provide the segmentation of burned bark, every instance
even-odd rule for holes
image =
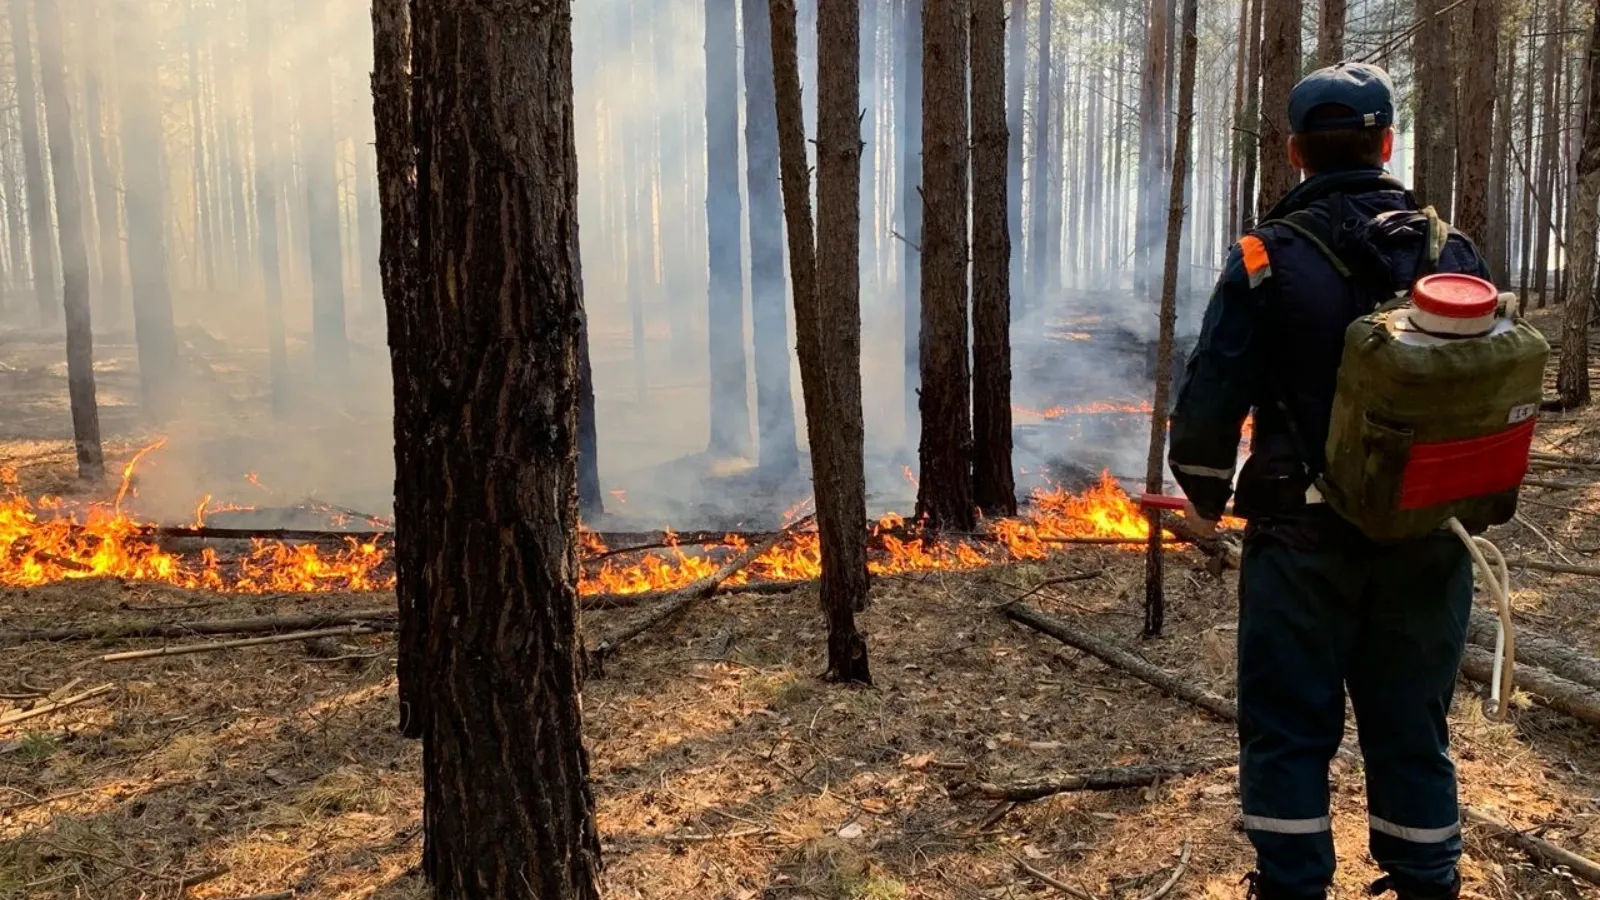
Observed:
[[[424,609],[400,607],[403,619],[424,613],[422,642],[405,645],[402,675],[427,694],[420,710],[424,751],[424,872],[441,898],[533,896],[555,900],[596,899],[600,851],[581,729],[576,591],[578,346],[583,306],[578,260],[570,2],[492,5],[448,0],[413,4],[413,119],[417,136],[418,242],[415,329],[405,340],[403,370],[421,385],[422,402],[407,404],[395,427],[425,460],[397,476],[398,505],[421,513],[399,566],[427,589]]]
[[[1299,182],[1300,176],[1287,157],[1287,114],[1289,95],[1300,74],[1302,56],[1301,35],[1302,0],[1264,0],[1264,37],[1261,49],[1262,91],[1259,120],[1260,190],[1258,200],[1258,219]]]
[[[1453,214],[1453,185],[1455,166],[1454,92],[1451,80],[1453,70],[1449,50],[1449,22],[1442,13],[1449,0],[1417,0],[1416,13],[1419,26],[1414,42],[1413,57],[1415,61],[1418,97],[1415,118],[1415,165],[1414,190],[1422,203],[1433,206],[1443,218],[1450,219]]]
[[[751,306],[756,384],[757,425],[760,469],[767,475],[780,480],[798,469],[798,451],[792,392],[783,243],[783,200],[781,194],[770,15],[766,0],[743,0],[747,190],[750,208],[748,220],[751,263]]]
[[[923,200],[926,207],[921,278],[920,391],[921,428],[917,514],[933,527],[967,531],[974,527],[971,458],[971,386],[968,356],[968,231],[967,0],[923,4]]]
[[[706,91],[707,228],[709,271],[708,323],[710,387],[710,432],[708,451],[713,457],[744,457],[750,454],[750,430],[744,335],[744,316],[741,226],[742,206],[739,187],[737,0],[705,0]]]
[[[298,101],[300,131],[300,169],[303,173],[306,222],[304,236],[308,244],[311,279],[313,358],[316,375],[323,388],[330,391],[343,384],[348,362],[342,242],[340,234],[335,147],[332,122],[331,75],[328,65],[328,50],[317,24],[321,17],[322,6],[309,0],[297,0],[302,23],[313,37],[300,55],[299,64],[303,79]]]
[[[821,602],[828,622],[828,677],[839,681],[871,683],[867,646],[854,621],[855,612],[866,607],[868,584],[864,533],[859,525],[865,515],[864,434],[860,365],[859,250],[858,186],[860,145],[857,113],[859,20],[855,0],[822,0],[818,8],[819,50],[826,58],[818,70],[818,235],[813,237],[799,68],[794,0],[772,0],[769,7],[778,136],[802,385],[818,515],[822,570]]]
[[[179,412],[180,396],[177,344],[169,286],[161,118],[156,87],[155,38],[149,18],[148,4],[140,0],[116,0],[115,17],[122,127],[120,136],[127,231],[127,250],[143,412],[156,423],[169,420]]]
[[[52,240],[53,228],[49,190],[44,167],[44,138],[38,120],[39,103],[34,75],[33,50],[27,0],[9,0],[16,97],[24,159],[26,199],[34,289],[41,325],[52,325],[61,320],[56,291],[57,266],[56,247]]]
[[[1454,128],[1457,147],[1457,186],[1458,198],[1453,225],[1487,249],[1493,241],[1489,228],[1490,208],[1494,202],[1490,196],[1490,166],[1494,129],[1487,127],[1495,115],[1497,102],[1495,84],[1498,68],[1498,38],[1500,17],[1497,0],[1472,0],[1469,33],[1475,37],[1470,41],[1462,41],[1460,47],[1471,49],[1471,58],[1463,61],[1461,72],[1463,109],[1469,110],[1476,121],[1473,127]]]
[[[972,185],[973,240],[972,269],[973,396],[972,403],[973,429],[972,462],[974,504],[988,516],[1014,516],[1017,509],[1012,457],[1010,309],[1012,243],[1008,220],[1008,158],[1011,140],[1006,123],[1005,0],[971,0]]]
[[[83,222],[84,204],[76,166],[60,15],[55,0],[35,0],[41,81],[44,96],[52,174],[56,197],[58,235],[62,261],[69,393],[79,479],[96,484],[105,477],[94,373],[89,284],[91,272]]]
[[[1596,278],[1597,219],[1600,215],[1600,15],[1596,15],[1588,50],[1588,76],[1585,125],[1577,167],[1577,187],[1572,196],[1568,224],[1567,245],[1570,249],[1571,287],[1566,304],[1558,384],[1562,405],[1567,408],[1586,405],[1590,399],[1588,324],[1596,303]]]
[[[266,0],[247,0],[250,51],[255,60],[250,83],[252,131],[254,146],[254,197],[258,231],[257,244],[263,284],[269,363],[269,377],[274,412],[281,415],[288,406],[288,386],[286,332],[283,314],[281,261],[279,257],[277,199],[279,190],[272,87],[272,22]],[[405,0],[381,0],[390,3]],[[375,33],[375,41],[383,38]]]

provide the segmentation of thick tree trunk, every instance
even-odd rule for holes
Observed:
[[[920,428],[920,376],[921,274],[924,219],[922,118],[923,108],[923,0],[904,0],[903,11],[899,137],[901,143],[900,166],[901,211],[900,226],[902,261],[900,276],[903,296],[903,324],[904,442],[907,447]]]
[[[1474,38],[1460,43],[1463,48],[1471,48],[1470,59],[1464,59],[1461,72],[1463,109],[1471,110],[1478,122],[1476,127],[1456,127],[1458,200],[1453,225],[1487,249],[1493,239],[1488,226],[1491,200],[1489,192],[1492,142],[1494,131],[1489,125],[1496,111],[1495,81],[1498,63],[1498,37],[1500,17],[1497,0],[1472,0],[1469,32]]]
[[[968,251],[967,0],[946,0],[923,7],[923,199],[926,206],[921,280],[920,401],[921,430],[917,514],[934,527],[968,532],[975,525],[972,486],[967,260]],[[1039,190],[1037,215],[1049,208],[1045,190]]]
[[[1590,398],[1588,325],[1592,310],[1596,307],[1596,277],[1597,218],[1600,214],[1600,15],[1596,15],[1588,52],[1585,124],[1577,166],[1577,189],[1573,192],[1568,222],[1567,244],[1571,252],[1571,290],[1566,304],[1558,385],[1563,407],[1570,408],[1587,404]]]
[[[1024,282],[1022,214],[1024,173],[1024,101],[1027,61],[1027,0],[1010,0],[1009,33],[1009,47],[1006,88],[1008,145],[1007,194],[1007,218],[1009,249],[1008,294],[1012,286],[1021,286]]]
[[[1415,166],[1414,189],[1421,202],[1432,206],[1447,220],[1453,216],[1453,190],[1456,142],[1454,107],[1453,72],[1449,47],[1449,19],[1441,14],[1449,0],[1417,0],[1416,15],[1420,25],[1415,38],[1413,57],[1416,69],[1418,107],[1415,119]]]
[[[15,80],[16,101],[20,114],[20,124],[25,170],[26,203],[32,260],[33,283],[41,325],[49,326],[59,322],[61,315],[56,293],[57,261],[48,185],[44,167],[44,140],[38,120],[39,103],[34,76],[33,50],[27,0],[9,0]]]
[[[79,479],[96,484],[105,477],[94,373],[89,284],[91,272],[83,222],[84,203],[76,168],[71,112],[65,67],[61,21],[55,0],[34,0],[39,38],[39,61],[46,112],[51,165],[58,213],[59,239],[63,269],[66,346],[70,402]]]
[[[283,313],[282,268],[279,256],[279,226],[277,212],[279,188],[273,101],[272,21],[266,0],[247,0],[251,56],[255,61],[251,77],[251,113],[254,148],[254,195],[257,224],[257,247],[261,269],[267,330],[270,381],[274,411],[281,415],[288,407],[288,383],[286,333]],[[387,3],[407,2],[403,0],[382,0]]]
[[[861,321],[859,297],[859,191],[861,147],[859,119],[859,8],[857,0],[818,0],[817,260],[814,294],[808,310],[796,307],[797,323],[805,318],[815,368],[825,389],[819,405],[806,405],[822,551],[821,602],[828,621],[828,677],[837,681],[871,683],[867,647],[855,624],[854,613],[866,607],[868,586],[864,532],[859,525],[865,518],[864,427],[861,381]],[[784,92],[791,115],[794,110],[793,84],[786,84]],[[784,35],[784,56],[788,58],[789,38]],[[788,143],[794,145],[792,126]]]
[[[1014,516],[1017,509],[1012,453],[1010,310],[1011,235],[1007,215],[1008,186],[1007,178],[1010,137],[1006,123],[1005,0],[971,0],[972,183],[973,234],[972,285],[973,379],[973,496],[975,505],[988,516]]]
[[[1262,70],[1262,93],[1259,119],[1260,191],[1258,201],[1258,217],[1264,214],[1300,181],[1300,176],[1287,157],[1287,111],[1290,92],[1300,76],[1302,55],[1301,40],[1302,0],[1264,0],[1264,38],[1261,50]]]
[[[1322,67],[1331,66],[1344,60],[1344,42],[1348,9],[1348,0],[1321,0],[1318,34],[1317,64]]]
[[[103,106],[106,62],[102,51],[106,45],[102,20],[107,14],[102,3],[96,0],[86,12],[84,20],[89,32],[83,40],[87,49],[83,59],[86,130],[99,236],[100,280],[95,317],[103,329],[120,325],[123,310],[123,251],[120,229],[119,185],[107,151],[107,120]]]
[[[144,415],[157,422],[168,421],[180,411],[180,385],[177,346],[169,284],[166,230],[168,221],[164,185],[161,114],[156,86],[155,40],[145,0],[116,0],[115,30],[119,67],[122,160],[129,271]]]
[[[1045,302],[1044,295],[1051,263],[1048,259],[1050,211],[1049,173],[1053,151],[1058,150],[1051,141],[1051,107],[1054,94],[1051,86],[1053,45],[1053,0],[1040,0],[1038,26],[1038,73],[1033,112],[1033,157],[1029,170],[1028,239],[1027,287],[1022,296],[1022,308],[1031,309]]]
[[[714,457],[748,457],[750,453],[749,403],[744,338],[744,317],[741,227],[742,208],[739,187],[737,0],[708,0],[705,4],[707,87],[707,225],[709,260],[710,437],[707,451]]]
[[[1239,125],[1240,152],[1243,162],[1238,188],[1239,196],[1239,235],[1249,231],[1258,220],[1259,203],[1269,205],[1275,200],[1258,200],[1257,184],[1260,159],[1261,134],[1261,96],[1264,7],[1270,0],[1252,0],[1250,25],[1246,34],[1248,42],[1247,67],[1245,89],[1245,114]]]
[[[425,459],[397,477],[398,508],[420,512],[409,553],[397,559],[405,585],[418,577],[426,592],[422,643],[407,645],[402,674],[428,695],[422,706],[424,870],[440,898],[525,897],[565,900],[598,898],[599,848],[581,726],[576,586],[578,347],[583,310],[576,213],[577,169],[574,133],[570,2],[486,5],[460,0],[412,3],[419,200],[416,311],[408,320],[425,325],[406,336],[404,370],[423,390],[395,429]]]
[[[859,87],[862,124],[861,140],[864,146],[859,192],[862,271],[868,275],[867,294],[875,300],[878,296],[877,272],[880,240],[879,213],[874,201],[881,138],[878,126],[878,113],[885,104],[878,95],[878,41],[880,10],[889,0],[859,0],[860,32],[858,42],[860,61]],[[750,17],[746,15],[744,27],[748,35]]]
[[[333,390],[343,385],[348,365],[345,287],[332,119],[331,76],[328,66],[329,43],[317,25],[322,19],[321,5],[313,0],[298,0],[302,26],[313,36],[299,57],[303,86],[298,98],[298,117],[302,130],[300,144],[300,169],[303,173],[306,216],[305,239],[309,245],[312,303],[313,357],[316,376],[324,390]]]
[[[787,325],[783,241],[783,205],[779,177],[779,155],[771,37],[771,18],[766,0],[743,0],[747,175],[751,264],[751,303],[755,365],[760,468],[766,474],[779,480],[798,469],[798,451],[791,382],[791,356]]]

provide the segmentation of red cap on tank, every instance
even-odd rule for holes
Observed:
[[[1414,305],[1421,310],[1446,318],[1461,319],[1473,319],[1493,314],[1498,306],[1499,293],[1491,283],[1471,275],[1452,273],[1438,273],[1421,278],[1413,287],[1412,298]]]

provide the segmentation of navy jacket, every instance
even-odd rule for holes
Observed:
[[[1202,516],[1219,518],[1232,496],[1236,513],[1256,523],[1328,518],[1323,507],[1306,508],[1305,491],[1322,468],[1336,379],[1348,325],[1426,274],[1427,227],[1414,196],[1397,180],[1377,169],[1364,169],[1316,176],[1300,184],[1263,218],[1263,224],[1231,249],[1176,396],[1172,418],[1169,463],[1179,484]],[[1488,269],[1467,237],[1452,231],[1435,270],[1489,276]],[[1243,421],[1255,412],[1249,459],[1233,485]],[[1320,237],[1353,274],[1346,279],[1308,235]],[[1274,223],[1295,212],[1299,228]]]

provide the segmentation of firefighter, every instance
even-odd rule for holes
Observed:
[[[1393,149],[1394,89],[1387,73],[1373,66],[1346,63],[1312,72],[1292,90],[1289,106],[1288,158],[1306,177],[1232,248],[1177,393],[1171,428],[1170,468],[1188,498],[1187,516],[1208,534],[1232,497],[1233,513],[1248,520],[1241,563],[1238,686],[1243,825],[1258,855],[1249,895],[1263,900],[1325,899],[1337,865],[1330,816],[1329,765],[1343,738],[1347,694],[1354,709],[1367,779],[1370,853],[1384,873],[1372,893],[1394,892],[1402,900],[1459,897],[1460,816],[1447,719],[1465,642],[1472,595],[1472,566],[1462,542],[1447,532],[1398,544],[1375,544],[1325,505],[1315,483],[1321,468],[1346,327],[1432,271],[1490,275],[1469,239],[1451,230],[1435,262],[1429,255],[1430,221],[1405,185],[1385,172]],[[1242,423],[1255,415],[1249,458],[1233,484]]]

